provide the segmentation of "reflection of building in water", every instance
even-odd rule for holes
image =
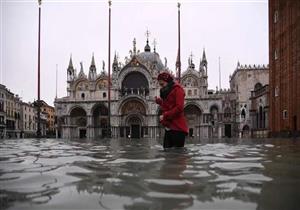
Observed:
[[[162,63],[159,55],[155,50],[151,51],[148,40],[143,52],[136,51],[135,40],[133,50],[130,51],[130,56],[123,65],[115,55],[112,65],[111,86],[111,124],[113,137],[129,137],[133,138],[150,137],[161,137],[163,134],[163,129],[160,125],[158,119],[158,106],[155,104],[154,97],[159,95],[159,86],[156,79],[158,74],[162,71],[169,71],[168,67]],[[81,62],[80,72],[77,74],[71,57],[67,71],[68,89],[67,87],[68,96],[54,100],[57,115],[58,130],[62,138],[72,138],[85,137],[92,138],[105,136],[108,120],[108,106],[107,79],[108,77],[103,65],[102,72],[98,75],[96,71],[95,61],[93,55],[88,75],[85,74],[82,63]],[[213,137],[234,136],[235,120],[235,96],[234,92],[225,90],[213,91],[208,89],[208,65],[205,52],[204,50],[199,68],[197,70],[191,56],[187,70],[183,72],[181,80],[185,90],[186,96],[184,111],[188,121],[190,137],[205,138]]]

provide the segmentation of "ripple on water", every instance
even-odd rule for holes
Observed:
[[[118,140],[105,141],[101,139],[95,141],[85,140],[74,140],[70,141],[50,139],[36,140],[30,139],[22,140],[3,140],[0,145],[0,202],[5,201],[4,208],[37,210],[39,209],[163,209],[273,209],[264,207],[280,201],[286,205],[290,202],[297,202],[296,196],[300,189],[298,180],[300,157],[294,144],[284,146],[261,143],[246,143],[239,141],[235,144],[220,143],[196,144],[188,144],[184,150],[171,150],[167,152],[162,152],[162,146],[153,139],[148,141],[144,139],[134,141]],[[280,196],[273,198],[274,189],[280,189]],[[288,182],[292,187],[283,185]],[[285,201],[285,195],[289,195]]]

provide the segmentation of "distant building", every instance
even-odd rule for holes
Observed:
[[[41,104],[41,111],[46,117],[46,135],[50,136],[54,136],[55,134],[55,111],[54,107],[53,107],[49,105],[44,101],[42,99]]]
[[[292,136],[290,135],[300,136],[300,56],[300,0],[269,0],[269,52],[270,74],[270,85],[269,89],[270,95],[270,127],[272,136]]]
[[[260,138],[265,138],[269,136],[269,85],[266,85],[262,86],[259,84],[255,86],[253,91],[251,91],[251,96],[250,101],[251,99],[250,117],[252,122],[251,131],[251,137]]]
[[[33,103],[27,103],[23,102],[19,96],[14,94],[8,89],[4,85],[0,84],[0,138],[14,138],[35,137],[37,128],[37,110]],[[54,136],[55,135],[54,122],[54,108],[48,105],[42,100],[41,125],[41,132],[43,137],[50,134]]]
[[[6,122],[5,123],[5,137],[10,138],[19,138],[21,130],[20,129],[20,99],[17,94],[15,97],[14,93],[10,92],[7,88],[6,90],[5,103]]]
[[[111,118],[112,136],[117,137],[144,138],[142,137],[158,138],[163,136],[164,128],[160,125],[158,117],[159,109],[158,105],[154,102],[154,97],[159,95],[159,86],[157,82],[157,77],[160,72],[165,71],[170,71],[167,65],[167,59],[164,65],[155,49],[151,51],[148,40],[143,52],[136,51],[135,40],[133,48],[130,52],[130,57],[125,58],[125,63],[121,63],[115,55],[112,65],[111,86]],[[106,134],[108,123],[108,77],[103,64],[101,74],[97,74],[94,58],[92,56],[92,61],[90,66],[88,75],[84,74],[84,69],[82,63],[78,74],[73,66],[73,62],[71,58],[67,70],[68,79],[67,96],[55,99],[55,108],[57,115],[58,132],[61,137],[66,138],[103,138]],[[234,93],[230,90],[209,91],[207,82],[208,74],[208,65],[206,57],[204,50],[199,68],[197,70],[191,56],[188,67],[182,74],[181,82],[184,88],[186,95],[184,110],[188,123],[189,129],[189,137],[194,138],[230,137],[235,135],[233,132],[235,126],[234,109],[235,111]]]
[[[1,84],[0,85],[0,138],[4,138],[6,135],[6,94],[7,90],[5,86]]]
[[[21,123],[22,121],[21,130],[21,137],[35,137],[36,135],[36,111],[34,106],[32,103],[28,103],[22,102],[21,107]]]
[[[230,86],[231,90],[235,91],[236,97],[236,108],[235,112],[236,122],[238,125],[236,132],[242,137],[251,137],[250,132],[252,128],[252,123],[250,115],[251,106],[251,102],[250,100],[251,96],[251,92],[265,85],[269,84],[269,70],[268,66],[260,65],[242,65],[238,62],[237,68],[230,77]],[[263,110],[264,112],[267,110]],[[267,107],[264,108],[267,109]]]

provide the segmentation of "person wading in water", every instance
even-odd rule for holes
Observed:
[[[186,121],[184,114],[184,100],[185,94],[183,89],[180,84],[174,81],[173,76],[167,72],[163,72],[158,75],[157,79],[161,88],[160,91],[160,97],[155,97],[156,102],[160,107],[161,113],[159,117],[161,123],[165,128],[165,134],[163,144],[164,149],[174,147],[184,147],[185,142],[185,138],[188,133],[188,129]]]

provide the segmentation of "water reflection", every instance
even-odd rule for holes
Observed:
[[[185,149],[172,149],[164,153],[159,141],[146,139],[133,141],[127,139],[94,141],[88,140],[20,139],[18,140],[2,140],[0,148],[0,193],[1,209],[131,209],[297,209],[296,205],[300,192],[300,141],[282,140],[257,140],[249,139],[244,141],[231,139],[203,141],[195,140],[186,145]]]

